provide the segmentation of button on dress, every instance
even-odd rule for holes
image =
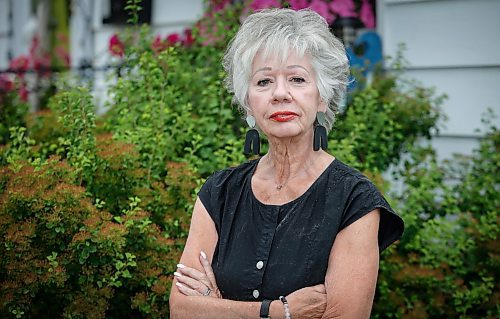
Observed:
[[[251,301],[269,299],[274,300],[281,296],[308,286],[324,283],[330,252],[337,233],[371,211],[378,208],[381,212],[378,237],[380,252],[402,236],[404,226],[402,220],[391,208],[372,182],[358,171],[335,159],[309,188],[306,192],[297,198],[283,205],[270,205],[262,203],[254,196],[251,186],[251,179],[258,163],[258,159],[242,164],[238,167],[221,170],[211,175],[202,187],[198,195],[214,222],[218,235],[218,240],[212,261],[212,265],[218,286],[223,297],[230,300]]]

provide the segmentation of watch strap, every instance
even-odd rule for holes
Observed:
[[[270,319],[269,313],[270,307],[270,303],[271,305],[272,300],[263,300],[261,304],[260,311],[260,318],[263,319]]]

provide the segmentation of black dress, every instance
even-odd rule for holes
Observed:
[[[234,168],[219,171],[210,176],[202,187],[198,195],[214,222],[218,235],[218,240],[213,257],[212,264],[218,286],[224,298],[233,300],[252,301],[267,299],[275,300],[281,295],[285,295],[304,287],[324,283],[331,248],[338,232],[366,214],[377,208],[381,211],[379,230],[379,247],[381,251],[401,237],[404,228],[402,219],[395,214],[387,202],[373,184],[359,172],[335,159],[302,196],[283,205],[268,205],[261,202],[254,196],[251,186],[251,179],[259,160],[250,161]]]

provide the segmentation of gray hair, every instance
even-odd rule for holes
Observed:
[[[251,71],[253,60],[258,51],[262,50],[265,56],[280,53],[282,61],[287,60],[289,49],[294,49],[299,56],[306,54],[310,56],[312,66],[316,74],[318,90],[321,98],[327,105],[326,118],[327,122],[326,127],[328,131],[332,128],[336,112],[345,95],[349,71],[348,61],[343,44],[331,33],[324,18],[312,10],[306,9],[296,11],[289,9],[266,9],[250,15],[246,18],[237,34],[230,43],[223,60],[223,65],[226,72],[226,85],[228,90],[234,94],[233,103],[239,105],[243,113],[248,113],[249,109],[247,96],[251,75]]]

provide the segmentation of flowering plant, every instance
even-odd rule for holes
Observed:
[[[17,89],[17,84],[11,75],[7,74],[0,74],[0,150],[2,145],[7,144],[8,140],[11,135],[9,128],[12,126],[21,126],[25,124],[25,117],[28,111],[28,106],[19,95],[16,91]]]
[[[68,53],[64,48],[64,43],[68,40],[61,35],[58,35],[58,39],[61,44],[55,48],[53,54],[41,49],[39,35],[32,37],[29,54],[22,54],[18,56],[10,61],[8,70],[4,73],[0,74],[0,145],[8,141],[9,137],[9,126],[25,125],[25,117],[29,109],[28,102],[30,92],[35,90],[39,92],[39,97],[46,98],[52,93],[51,72],[54,64],[58,64],[64,66],[69,66],[69,57]]]
[[[336,18],[343,17],[357,17],[362,21],[366,28],[375,28],[375,22],[373,8],[374,0],[285,0],[249,0],[245,2],[244,6],[254,11],[269,8],[280,8],[287,7],[296,10],[307,8],[315,11],[326,19],[329,24],[333,23]],[[232,2],[229,0],[211,0],[210,4],[213,10],[217,11],[222,9]]]
[[[181,45],[187,47],[191,46],[194,42],[194,40],[191,29],[187,28],[182,34],[176,33],[171,33],[164,37],[158,34],[157,34],[153,40],[148,40],[147,42],[149,47],[145,49],[152,51],[157,54],[165,50],[169,47],[177,45]],[[117,34],[113,34],[113,36],[109,39],[108,50],[111,55],[116,57],[123,58],[126,52],[126,48],[127,48],[137,44],[128,42],[133,42],[130,37],[124,37]],[[127,40],[123,40],[122,38],[127,38]]]
[[[65,47],[68,41],[67,37],[62,34],[58,34],[57,38],[60,45],[55,47],[53,53],[43,50],[40,43],[40,39],[38,35],[33,36],[28,54],[22,54],[10,61],[9,66],[9,71],[15,76],[4,76],[4,81],[14,81],[19,85],[12,85],[6,86],[12,90],[17,89],[20,97],[23,102],[27,102],[30,91],[26,74],[32,72],[36,74],[39,79],[49,79],[55,66],[66,68],[70,66],[70,59],[69,54]],[[39,82],[36,88],[31,90],[43,89],[51,85],[50,80],[42,86]]]
[[[195,25],[193,29],[185,29],[183,33],[171,33],[164,37],[158,35],[148,43],[151,50],[158,54],[170,46],[179,45],[186,47],[190,47],[196,42],[203,46],[209,45],[216,46],[224,46],[234,33],[232,28],[238,25],[250,12],[270,8],[290,8],[294,10],[309,8],[324,17],[330,25],[337,19],[343,17],[352,17],[359,18],[366,28],[375,28],[375,21],[373,9],[374,0],[247,0],[240,3],[234,3],[230,0],[209,0],[204,15]],[[108,49],[112,56],[123,58],[126,48],[138,43],[127,42],[124,37],[115,34],[110,38]]]

